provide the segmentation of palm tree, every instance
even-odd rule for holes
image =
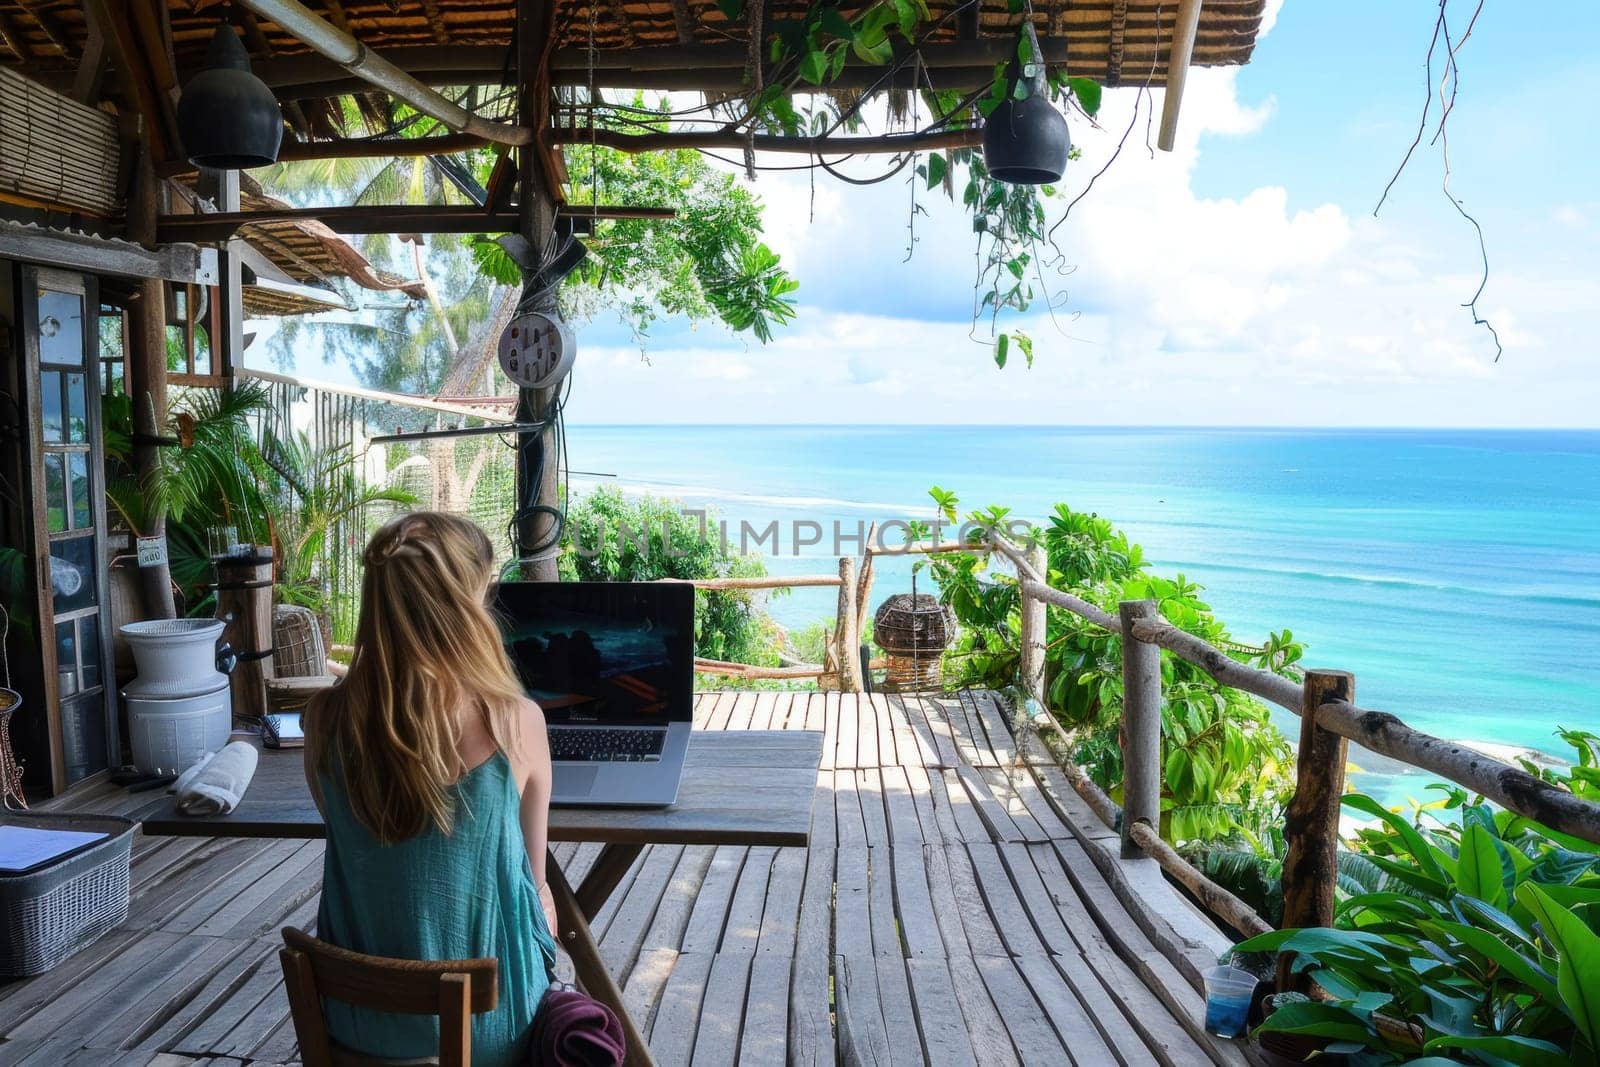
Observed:
[[[338,355],[350,361],[359,379],[369,387],[431,396],[461,353],[461,342],[472,335],[471,327],[491,314],[498,286],[473,263],[470,240],[460,235],[431,235],[425,252],[423,235],[375,234],[361,240],[361,251],[376,265],[421,280],[428,294],[426,313],[407,304],[364,309],[358,318],[339,315],[284,319],[270,344],[279,365],[290,364],[308,341],[321,346],[326,360]],[[301,205],[333,201],[352,204],[463,204],[472,202],[431,157],[400,157],[388,159],[337,159],[279,163],[259,173],[263,191]],[[419,136],[429,131],[429,124],[401,108],[394,124],[403,124],[400,136]],[[346,126],[374,127],[374,120],[347,103]],[[476,150],[474,164],[482,165],[493,158],[486,150]]]

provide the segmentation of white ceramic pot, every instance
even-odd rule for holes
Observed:
[[[223,621],[216,619],[178,619],[145,621],[123,624],[118,630],[132,649],[138,676],[124,690],[124,696],[160,699],[174,699],[214,693],[228,686],[228,678],[216,668],[216,646],[224,628]]]

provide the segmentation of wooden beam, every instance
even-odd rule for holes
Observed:
[[[899,134],[870,137],[806,138],[759,134],[755,139],[756,150],[806,154],[879,154],[977,145],[982,133],[973,127],[925,134]],[[417,138],[358,139],[327,141],[291,141],[280,150],[280,162],[348,158],[385,158],[452,154],[487,145],[485,140],[472,134],[451,134]],[[665,151],[683,148],[742,149],[747,142],[746,136],[715,131],[689,131],[634,135],[612,130],[591,131],[585,126],[551,130],[549,143],[579,145],[593,143],[627,152]]]
[[[830,156],[903,153],[917,151],[973,147],[981,144],[981,129],[975,127],[921,134],[915,133],[851,137],[792,137],[780,135],[756,135],[753,139],[740,132],[714,131],[671,132],[634,135],[585,127],[565,127],[550,131],[551,140],[556,143],[579,145],[595,144],[628,153],[693,149],[741,150],[751,142],[756,151]]]
[[[82,55],[74,77],[70,96],[81,103],[91,105],[99,101],[106,65],[107,52],[105,34],[92,9],[85,7],[85,15],[88,31]]]
[[[50,10],[41,7],[37,0],[16,0],[24,13],[31,17],[55,50],[64,57],[70,57],[72,53],[70,49],[71,41],[65,29]]]
[[[1201,12],[1202,0],[1180,0],[1167,65],[1167,74],[1158,141],[1158,148],[1170,152],[1174,148],[1177,123],[1188,70],[1191,62]]]
[[[529,143],[534,135],[533,128],[489,120],[472,112],[413,77],[386,55],[369,49],[347,31],[323,18],[297,0],[238,0],[258,15],[271,20],[291,35],[345,70],[456,131],[474,133],[498,143],[517,145]],[[336,3],[330,9],[337,19],[343,19],[342,10]]]
[[[178,91],[178,82],[171,44],[169,15],[166,0],[126,0],[127,17],[134,23],[136,34],[142,44],[145,66],[153,85],[160,118],[174,156],[182,156],[181,139],[177,126],[175,97]]]
[[[24,38],[9,14],[0,10],[0,40],[19,60],[26,62],[33,57],[32,52],[28,47]]]
[[[106,32],[108,48],[121,80],[123,90],[130,96],[143,123],[142,136],[152,147],[152,158],[158,166],[171,157],[173,143],[169,138],[155,84],[144,58],[137,35],[123,7],[113,11],[109,0],[85,0],[85,9]]]
[[[695,41],[695,19],[689,8],[686,0],[671,0],[671,6],[679,43],[687,46]]]
[[[595,82],[602,86],[695,88],[685,77],[699,74],[708,90],[736,87],[741,83],[727,80],[729,71],[742,76],[747,57],[745,45],[737,42],[689,43],[671,46],[601,50],[593,54]],[[386,48],[382,56],[414,79],[430,85],[504,84],[508,52],[501,44],[453,44]],[[253,71],[283,98],[337,96],[367,85],[324,56],[304,53],[264,58],[253,65]],[[987,68],[992,79],[994,64],[1011,56],[1014,37],[926,42],[919,50],[922,66],[933,72],[964,72]],[[1075,36],[1041,41],[1046,63],[1064,63],[1091,76],[1090,62],[1104,62],[1104,41]],[[556,48],[550,58],[549,73],[552,85],[587,85],[591,58],[587,47]],[[1169,34],[1152,24],[1128,31],[1127,45],[1144,55],[1166,45]],[[883,76],[885,67],[850,59],[840,77],[863,86]],[[1223,49],[1241,32],[1224,26],[1197,33],[1196,42]],[[1163,78],[1158,71],[1151,83],[1159,85]]]
[[[328,159],[404,157],[446,155],[483,147],[489,143],[484,138],[469,134],[454,133],[427,137],[334,140],[330,141],[286,141],[280,149],[279,162]]]
[[[1111,26],[1107,52],[1107,62],[1104,83],[1105,87],[1117,87],[1120,83],[1125,50],[1125,39],[1128,8],[1128,0],[1113,0]]]
[[[514,233],[519,225],[516,211],[488,212],[474,205],[358,205],[176,215],[161,216],[156,231],[159,243],[178,242],[210,243],[229,239],[241,228],[260,223],[317,221],[342,234],[407,233]],[[602,205],[571,205],[558,210],[559,217],[582,219],[667,219],[675,216],[675,208]]]
[[[449,43],[452,35],[445,20],[438,0],[421,0],[421,5],[430,28],[441,42]]]

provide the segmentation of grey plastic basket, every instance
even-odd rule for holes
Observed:
[[[127,819],[108,815],[5,813],[0,822],[37,828],[108,833],[108,838],[42,867],[20,874],[0,874],[0,978],[24,978],[46,972],[123,922],[128,914],[131,839],[137,824]]]

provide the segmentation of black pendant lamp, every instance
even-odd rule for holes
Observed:
[[[985,167],[993,178],[1004,183],[1034,185],[1057,182],[1064,173],[1070,149],[1070,141],[1066,119],[1050,102],[1045,77],[1045,67],[1033,24],[1025,22],[1021,37],[1029,43],[1032,63],[1025,69],[1015,57],[1011,63],[1007,79],[1008,95],[988,116],[983,127],[982,140]],[[1016,99],[1015,87],[1025,85],[1028,91],[1023,99]]]
[[[206,67],[185,85],[177,107],[178,129],[191,164],[216,169],[248,169],[276,163],[283,134],[283,116],[271,89],[251,72],[248,53],[229,24],[219,23],[208,48]]]

